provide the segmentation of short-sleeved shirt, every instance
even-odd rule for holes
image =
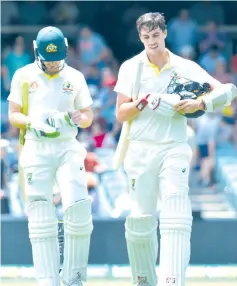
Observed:
[[[49,77],[38,67],[36,63],[32,63],[22,68],[17,70],[11,83],[11,89],[9,97],[8,95],[8,100],[13,102],[22,106],[22,85],[25,80],[29,83],[28,104],[28,116],[33,119],[41,121],[45,120],[50,116],[58,112],[70,112],[76,109],[80,110],[90,106],[92,104],[92,100],[84,77],[82,73],[66,65],[60,73],[54,76]],[[72,128],[69,126],[60,130],[61,135],[60,138],[66,138],[75,137],[77,133],[76,128]],[[26,135],[26,139],[33,139],[34,137],[31,131],[27,131]]]
[[[167,88],[175,73],[180,77],[199,82],[200,83],[208,82],[212,85],[216,80],[213,78],[197,64],[194,62],[180,57],[167,50],[169,54],[169,63],[163,67],[161,71],[158,70],[158,67],[150,63],[145,51],[123,63],[120,68],[117,83],[114,89],[117,93],[121,93],[129,98],[133,98],[134,84],[139,61],[143,62],[143,67],[140,82],[140,88],[138,96],[139,99],[144,98],[147,94],[157,92],[155,93],[167,94]],[[130,140],[153,141],[160,143],[173,142],[187,142],[187,118],[177,113],[172,117],[164,116],[146,107],[133,121],[131,127],[129,137]]]

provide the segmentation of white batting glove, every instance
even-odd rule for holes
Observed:
[[[167,116],[172,117],[176,112],[173,107],[174,105],[180,101],[180,96],[176,94],[163,94],[153,93],[149,95],[148,95],[146,99],[148,103],[148,107],[154,111],[164,116]]]
[[[69,112],[58,112],[53,115],[46,120],[49,125],[57,129],[63,128],[65,126],[70,126],[77,129],[78,125],[74,123]]]
[[[60,132],[55,128],[50,126],[46,123],[38,121],[30,120],[26,125],[27,130],[30,130],[33,134],[39,138],[41,137],[50,138],[56,138],[60,136]]]

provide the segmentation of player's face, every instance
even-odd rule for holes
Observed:
[[[140,32],[140,39],[144,45],[144,47],[147,53],[150,54],[155,54],[158,52],[163,52],[165,49],[165,39],[167,35],[167,31],[165,29],[164,33],[160,28],[157,28],[149,32],[149,29],[146,27],[142,27],[141,31]]]
[[[61,70],[62,66],[64,63],[64,61],[57,61],[47,62],[45,61],[43,62],[47,70],[50,74],[54,74],[59,72]]]

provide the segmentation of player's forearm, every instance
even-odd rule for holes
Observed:
[[[26,126],[29,121],[29,117],[25,115],[20,112],[14,112],[9,115],[9,120],[12,125],[17,128],[26,129]]]
[[[140,112],[137,108],[136,106],[140,100],[135,100],[137,101],[126,103],[124,103],[119,106],[116,111],[116,117],[119,122],[123,122],[130,121],[137,117],[137,116]]]
[[[205,105],[206,109],[207,112],[211,112],[217,108],[217,107],[224,106],[229,106],[234,98],[236,98],[237,94],[237,90],[235,85],[229,83],[227,84],[223,84],[213,89],[209,95],[203,97],[202,99]]]

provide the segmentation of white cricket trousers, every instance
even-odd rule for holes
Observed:
[[[192,156],[192,151],[188,143],[176,143],[162,144],[139,141],[130,141],[124,164],[124,167],[129,179],[131,206],[131,214],[134,216],[139,216],[143,214],[155,214],[157,211],[157,202],[161,203],[168,197],[181,192],[187,194],[189,190],[188,186],[190,163]]]
[[[63,207],[65,210],[77,201],[88,198],[86,178],[86,174],[84,166],[84,162],[86,154],[86,149],[74,138],[72,139],[26,140],[25,144],[22,151],[20,159],[20,164],[23,169],[25,184],[25,192],[27,197],[27,201],[30,202],[37,200],[45,200],[52,201],[53,189],[54,185],[56,184],[61,194]]]

